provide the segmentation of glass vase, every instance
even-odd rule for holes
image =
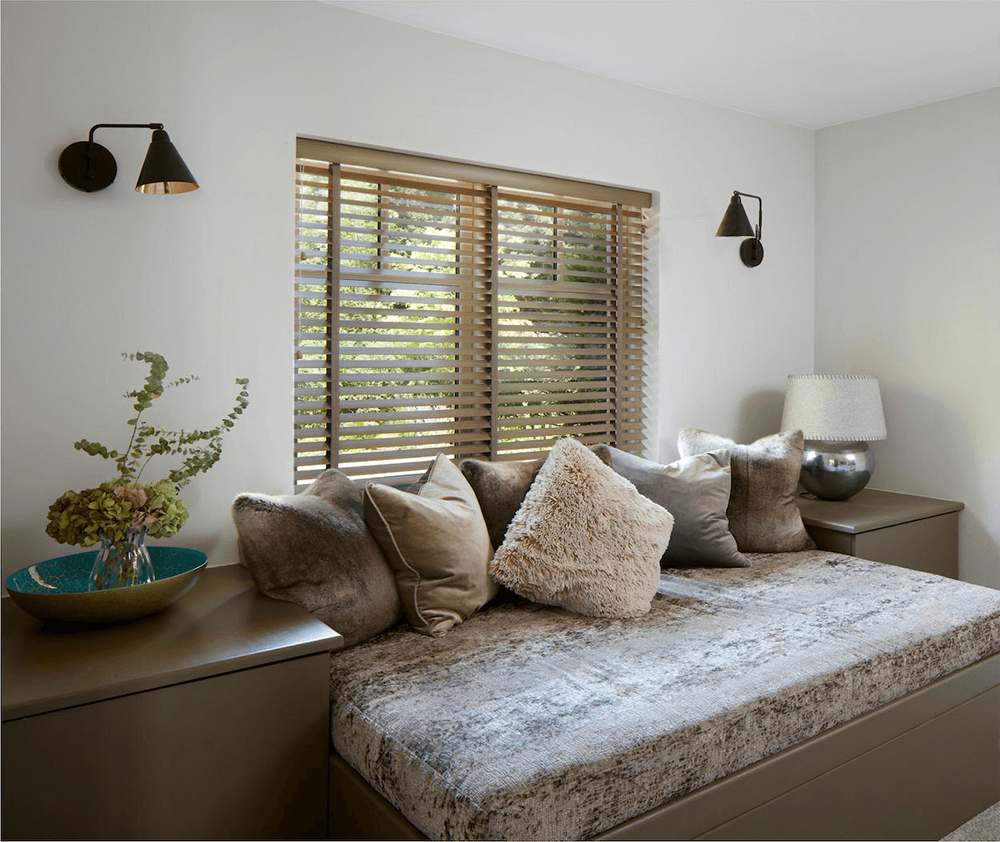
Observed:
[[[146,528],[129,528],[124,538],[116,542],[106,538],[102,539],[89,579],[89,591],[95,591],[126,587],[152,582],[155,578],[150,556],[145,544]]]

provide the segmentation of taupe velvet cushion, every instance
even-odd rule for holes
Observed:
[[[739,552],[735,539],[730,531],[727,514],[731,485],[730,455],[725,449],[684,458],[668,465],[663,465],[610,447],[613,469],[634,484],[641,494],[668,510],[675,517],[669,544],[661,560],[662,567],[712,566],[717,567],[746,567],[750,562]]]
[[[271,597],[298,604],[340,633],[348,646],[367,639],[400,622],[402,615],[393,575],[379,547],[364,523],[361,491],[338,470],[326,470],[304,491],[295,495],[240,494],[233,503],[232,516],[237,529],[241,561],[261,591]]]
[[[741,445],[728,438],[692,428],[682,428],[679,434],[678,447],[682,458],[725,448],[731,453],[732,487],[727,512],[730,529],[741,552],[792,552],[816,548],[806,531],[795,498],[803,452],[803,436],[801,431],[784,432],[762,438],[749,445]]]
[[[404,614],[412,627],[421,633],[436,637],[444,634],[454,625],[463,621],[496,595],[499,587],[489,578],[487,568],[494,551],[475,494],[457,467],[442,454],[436,458],[426,481],[416,494],[372,482],[366,486],[364,501],[365,520],[382,548],[393,571]]]
[[[503,541],[507,529],[524,500],[529,489],[547,459],[543,458],[529,461],[502,461],[494,462],[470,459],[463,461],[459,467],[476,494],[495,550]],[[602,462],[610,467],[612,463],[610,450],[605,444],[589,446]]]
[[[596,455],[572,438],[563,438],[555,444],[524,499],[490,565],[490,576],[515,592],[535,602],[556,606],[591,617],[620,618],[636,617],[649,612],[659,579],[659,561],[669,541],[673,519],[669,512],[641,495],[634,486],[605,465]]]

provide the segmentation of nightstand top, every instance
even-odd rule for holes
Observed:
[[[79,629],[49,624],[28,615],[7,598],[2,599],[2,703],[3,721],[37,714],[342,648],[344,638],[297,605],[268,598],[258,591],[248,573],[237,565],[207,567],[191,591],[163,612],[136,621],[110,626]]]
[[[847,500],[833,501],[814,499],[798,496],[797,500],[803,521],[807,526],[816,526],[839,532],[857,534],[922,519],[960,511],[964,508],[964,503],[866,488]]]

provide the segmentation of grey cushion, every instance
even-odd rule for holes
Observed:
[[[735,539],[730,531],[726,511],[729,503],[731,484],[730,456],[728,451],[720,450],[684,458],[668,465],[663,465],[610,447],[613,469],[634,484],[641,494],[663,507],[675,517],[669,544],[661,560],[663,567],[715,566],[722,567],[746,567],[749,561],[739,552]]]
[[[490,565],[490,575],[511,590],[535,602],[558,606],[589,617],[622,618],[636,617],[649,612],[659,579],[659,561],[669,540],[673,518],[666,510],[641,495],[630,483],[606,466],[596,455],[574,439],[564,437],[555,444],[523,501]]]
[[[233,501],[232,514],[238,533],[241,561],[261,591],[273,598],[296,603],[339,632],[349,645],[365,640],[400,622],[401,608],[391,570],[364,522],[361,492],[344,474],[332,469],[324,472],[304,491],[296,495],[241,494]]]
[[[546,460],[542,459],[526,461],[506,461],[464,460],[459,467],[474,491],[479,502],[494,550],[503,542],[508,526],[515,516],[535,478]],[[612,463],[609,447],[602,444],[589,446],[604,464],[610,467]]]
[[[489,577],[487,568],[493,549],[475,494],[457,467],[442,454],[435,459],[427,478],[416,494],[376,483],[367,483],[364,500],[365,520],[384,551],[393,572],[404,613],[413,629],[437,638],[467,618],[497,594],[498,587]]]
[[[684,428],[679,432],[678,447],[682,458],[726,448],[731,458],[732,486],[727,513],[730,529],[741,552],[793,552],[816,548],[806,531],[795,499],[803,452],[803,436],[801,431],[784,432],[762,438],[749,445],[741,445],[728,438],[692,428]]]

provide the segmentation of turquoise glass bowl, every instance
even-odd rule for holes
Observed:
[[[40,619],[70,622],[105,623],[133,620],[161,611],[186,593],[195,583],[208,561],[207,554],[193,549],[154,546],[148,548],[156,577],[154,582],[102,591],[88,592],[89,576],[96,559],[96,551],[82,552],[56,558],[23,568],[8,576],[4,584],[12,600],[27,613]]]

